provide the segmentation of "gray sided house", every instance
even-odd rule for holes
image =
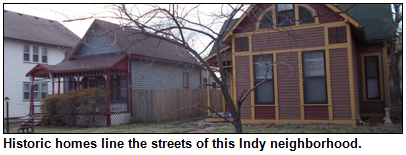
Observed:
[[[107,113],[108,118],[107,125],[119,124],[124,122],[114,122],[116,115],[126,116],[127,115],[133,115],[131,108],[133,90],[146,89],[196,89],[201,83],[201,68],[197,60],[185,49],[171,43],[143,35],[138,31],[131,28],[96,19],[91,25],[87,32],[80,42],[67,56],[62,62],[56,65],[45,65],[39,64],[26,74],[29,76],[38,79],[49,78],[53,80],[52,85],[65,85],[64,90],[58,90],[58,93],[65,93],[70,90],[96,87],[105,89],[110,95],[106,96],[108,104]],[[64,83],[58,82],[53,82],[57,79],[63,79]],[[31,110],[31,114],[34,114],[34,110]]]

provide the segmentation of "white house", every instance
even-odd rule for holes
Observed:
[[[26,73],[38,64],[45,64],[54,65],[61,62],[65,57],[66,54],[79,42],[80,38],[68,29],[58,22],[29,15],[4,10],[4,32],[3,41],[4,69],[4,97],[8,97],[11,99],[9,107],[9,114],[10,118],[17,117],[25,117],[29,112],[31,83],[29,77],[25,77]],[[34,86],[34,101],[38,104],[41,99],[58,91],[58,84],[55,85],[55,92],[52,92],[52,83],[48,80],[37,82]],[[61,84],[60,91],[63,91],[63,84]]]

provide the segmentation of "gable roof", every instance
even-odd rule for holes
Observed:
[[[231,29],[239,19],[240,18],[235,18],[237,19],[232,19],[230,22],[230,23],[226,29],[226,26],[225,26],[228,21],[229,20],[225,20],[219,32],[222,33],[220,32],[226,31],[230,31]],[[226,47],[227,47],[227,45],[222,43],[221,41],[219,47],[220,50]],[[210,55],[214,54],[215,52],[214,47],[216,43],[214,43],[212,48],[209,54]]]
[[[166,41],[140,34],[140,31],[127,26],[124,26],[105,21],[99,19],[95,19],[93,23],[90,27],[88,31],[98,25],[110,39],[121,49],[124,54],[132,57],[136,57],[146,59],[151,59],[161,61],[166,61],[180,63],[185,63],[190,64],[199,65],[199,63],[195,57],[194,57],[184,48],[168,42]],[[77,51],[73,51],[70,56],[69,54],[70,60],[74,60],[73,59]],[[78,50],[80,46],[84,46],[83,44],[79,44],[75,49]],[[87,35],[81,40],[84,40]]]
[[[4,37],[35,42],[40,43],[55,45],[69,47],[74,47],[80,39],[78,36],[57,21],[41,18],[34,16],[19,13],[5,10],[3,15],[4,19],[4,26],[3,33]]]

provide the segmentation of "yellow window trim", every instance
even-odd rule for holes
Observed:
[[[383,87],[383,83],[382,66],[382,62],[381,53],[368,53],[364,54],[361,54],[361,65],[362,77],[363,95],[363,101],[384,101]],[[380,95],[380,99],[367,99],[366,88],[366,82],[365,77],[366,79],[365,70],[365,57],[369,57],[367,56],[378,56],[379,76]]]
[[[256,30],[264,30],[266,31],[278,29],[284,29],[289,27],[300,26],[317,25],[319,24],[319,20],[315,10],[313,8],[306,4],[294,4],[295,18],[295,25],[282,27],[277,27],[276,24],[277,15],[275,7],[277,6],[274,3],[273,5],[264,10],[263,12],[259,17],[256,24]],[[305,7],[307,9],[315,16],[315,23],[312,23],[300,25],[299,20],[299,6]],[[272,19],[273,26],[269,29],[259,29],[260,23],[260,22],[267,12],[269,11],[272,10]]]

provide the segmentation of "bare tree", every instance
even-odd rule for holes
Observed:
[[[392,106],[393,115],[398,118],[394,118],[402,120],[403,112],[403,97],[401,87],[401,83],[400,83],[402,78],[400,73],[400,69],[402,69],[401,64],[403,53],[403,14],[402,9],[403,11],[403,5],[401,4],[393,4],[393,12],[394,22],[389,22],[394,25],[390,25],[392,29],[396,34],[396,37],[393,43],[392,47],[389,52],[390,52],[388,58],[390,77],[389,77],[391,85],[390,84],[391,91],[392,97],[391,95],[393,105]]]

